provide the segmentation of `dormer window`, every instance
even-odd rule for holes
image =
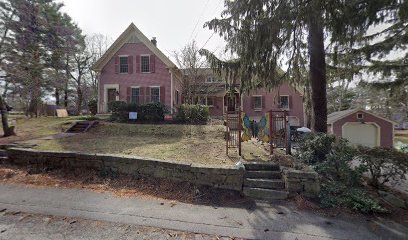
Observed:
[[[122,73],[128,73],[129,71],[129,69],[128,56],[119,56],[119,64],[120,64],[119,68],[119,72]]]

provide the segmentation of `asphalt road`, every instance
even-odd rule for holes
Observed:
[[[408,235],[407,229],[394,223],[373,221],[349,216],[335,217],[324,217],[308,211],[300,211],[288,202],[277,202],[255,206],[245,206],[226,207],[208,206],[179,203],[173,204],[169,202],[135,198],[120,198],[104,193],[98,193],[77,189],[41,188],[35,188],[13,185],[0,185],[0,211],[17,211],[27,213],[48,215],[91,220],[169,229],[193,233],[254,239],[300,239],[304,240],[313,239],[405,239]]]
[[[126,224],[87,220],[72,218],[48,216],[43,215],[4,211],[0,216],[0,240],[12,239],[43,240],[47,239],[58,240],[60,239],[69,240],[85,239],[90,240],[113,239],[144,239],[155,240],[159,239],[168,240],[186,240],[190,239],[199,240],[213,240],[217,239],[228,240],[232,240],[232,238],[185,232]]]

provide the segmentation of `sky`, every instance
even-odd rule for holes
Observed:
[[[203,28],[204,23],[216,17],[220,18],[223,7],[223,0],[134,0],[61,0],[65,5],[62,10],[70,15],[71,17],[86,34],[101,33],[115,40],[129,25],[132,21],[149,39],[156,36],[158,47],[162,52],[173,60],[174,51],[179,51],[188,43],[195,39],[199,48],[203,47],[212,51],[219,53],[223,51],[225,44],[224,40],[212,31],[207,28]]]

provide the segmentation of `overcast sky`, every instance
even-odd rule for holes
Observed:
[[[220,16],[223,6],[223,0],[150,0],[146,1],[140,0],[60,0],[65,4],[63,11],[67,12],[86,34],[101,33],[110,37],[114,40],[133,22],[149,39],[156,37],[158,42],[158,46],[164,54],[172,58],[173,51],[179,50],[193,39],[196,39],[199,47],[205,46],[207,49],[218,52],[222,51],[225,44],[223,40],[216,34],[206,28],[203,28],[203,24],[207,21]]]

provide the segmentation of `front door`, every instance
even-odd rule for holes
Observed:
[[[228,96],[227,99],[227,110],[228,112],[232,112],[236,110],[235,105],[235,96]]]
[[[109,113],[109,109],[110,103],[116,101],[116,89],[114,88],[112,89],[107,89],[107,103],[108,111]]]

